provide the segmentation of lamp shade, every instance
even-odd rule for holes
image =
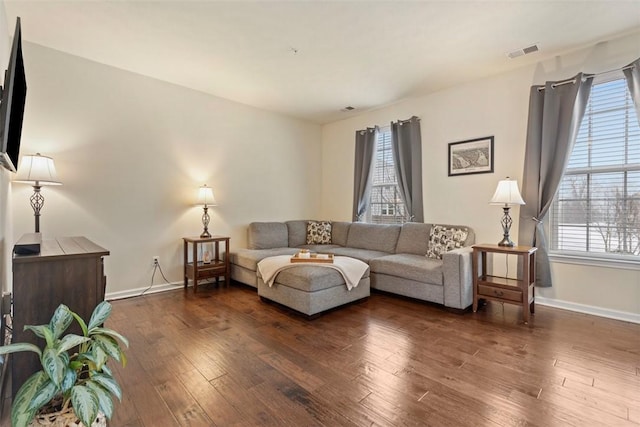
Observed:
[[[489,203],[493,205],[524,205],[525,203],[521,196],[516,180],[511,180],[507,179],[499,181],[498,185],[496,189],[495,193]]]
[[[39,153],[34,154],[36,155],[24,155],[21,160],[14,182],[25,183],[36,185],[61,185],[62,183],[58,179],[53,159],[51,157],[43,156]]]
[[[215,200],[213,190],[205,184],[199,188],[197,203],[198,205],[209,206],[215,205]]]

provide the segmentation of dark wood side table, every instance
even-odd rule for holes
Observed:
[[[40,253],[36,255],[13,255],[13,342],[29,342],[41,346],[45,341],[36,337],[32,332],[23,330],[25,325],[38,325],[48,323],[58,305],[64,304],[88,321],[95,307],[104,300],[106,281],[103,264],[103,257],[109,255],[109,251],[97,245],[84,237],[42,238]],[[11,364],[12,374],[12,393],[15,394],[28,377],[42,367],[35,353],[25,352],[13,355]],[[68,332],[82,333],[74,320]]]
[[[194,294],[197,291],[198,281],[213,278],[218,282],[220,276],[224,276],[226,282],[228,283],[230,279],[230,261],[229,256],[230,246],[230,238],[225,236],[217,236],[215,235],[207,238],[197,237],[183,237],[184,245],[184,288],[187,288],[189,278],[193,281]],[[199,246],[208,243],[214,243],[214,252],[209,255],[210,259],[198,259]],[[189,245],[192,244],[192,262],[188,262]],[[224,259],[221,257],[220,243],[224,243]]]
[[[473,279],[473,312],[477,311],[479,299],[484,299],[520,305],[523,310],[524,324],[528,323],[531,314],[535,313],[535,257],[536,247],[524,246],[509,247],[492,244],[473,245],[472,269]],[[517,275],[518,279],[511,279],[504,277],[494,276],[487,274],[487,253],[500,253],[522,257],[522,262],[518,264],[521,268]],[[480,267],[477,263],[480,255]]]

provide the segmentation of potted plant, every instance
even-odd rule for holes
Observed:
[[[49,324],[24,327],[47,342],[43,349],[29,343],[15,343],[0,347],[0,354],[30,351],[37,353],[43,368],[28,378],[20,388],[13,400],[11,418],[13,427],[25,427],[30,425],[71,426],[82,425],[87,426],[106,426],[106,418],[110,419],[113,412],[112,394],[121,400],[121,390],[106,363],[108,359],[112,358],[126,366],[126,359],[118,341],[128,347],[128,340],[120,334],[102,326],[112,310],[110,303],[103,301],[94,309],[88,324],[78,315],[62,304],[56,309]],[[74,320],[80,325],[83,335],[63,334]]]

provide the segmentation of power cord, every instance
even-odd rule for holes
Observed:
[[[154,260],[154,268],[152,274],[151,281],[150,285],[138,296],[143,296],[146,292],[150,290],[154,284],[154,280],[156,272],[157,271],[159,271],[162,277],[167,284],[171,284],[171,283],[166,277],[163,272],[160,264],[158,260]]]
[[[505,275],[508,280],[509,277],[509,268],[508,259],[509,255],[507,254],[506,253],[505,258],[506,273]]]

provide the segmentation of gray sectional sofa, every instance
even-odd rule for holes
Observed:
[[[296,220],[283,222],[253,222],[248,227],[248,249],[240,249],[230,254],[232,279],[258,288],[257,263],[266,257],[278,255],[293,255],[303,248],[314,251],[352,257],[370,264],[370,288],[445,305],[450,308],[464,309],[471,305],[473,296],[471,267],[472,245],[475,241],[475,234],[471,228],[464,226],[445,226],[465,229],[467,234],[462,247],[442,254],[442,259],[436,259],[425,256],[430,248],[430,232],[433,224],[407,223],[400,225],[386,225],[344,222],[331,222],[331,244],[306,245],[308,220]]]

